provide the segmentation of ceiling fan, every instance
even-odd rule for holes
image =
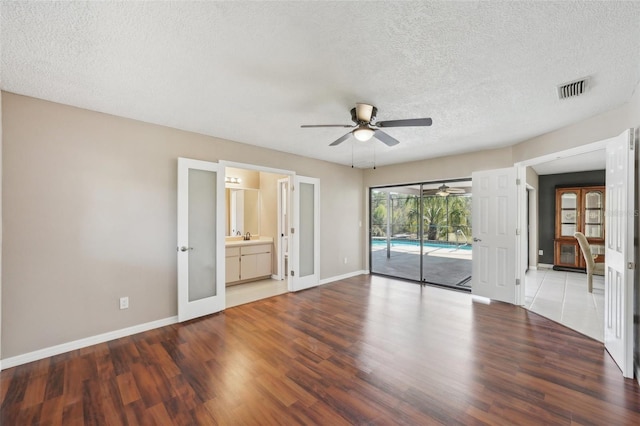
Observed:
[[[375,121],[377,112],[377,107],[363,103],[356,103],[356,107],[351,109],[351,118],[355,125],[348,124],[342,125],[335,124],[323,125],[302,125],[301,128],[328,127],[334,127],[353,128],[353,130],[334,141],[330,146],[336,146],[343,142],[352,134],[358,141],[367,141],[373,137],[379,140],[388,146],[398,145],[399,141],[381,130],[379,128],[400,127],[429,126],[433,123],[431,118],[404,119],[399,120]]]
[[[464,194],[467,192],[465,188],[459,187],[450,187],[443,183],[441,186],[436,189],[429,190],[425,190],[424,193],[426,195],[436,195],[445,197],[454,194]]]

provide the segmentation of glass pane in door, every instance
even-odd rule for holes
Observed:
[[[444,196],[435,194],[427,190],[423,192],[422,204],[423,232],[422,282],[443,285],[456,288],[471,288],[472,260],[472,246],[470,238],[471,232],[471,196],[467,193],[463,195],[451,194]]]
[[[188,298],[190,302],[216,295],[216,198],[217,173],[203,170],[189,169],[189,188],[188,193],[189,215],[188,239],[189,243],[188,264],[189,283]]]
[[[421,248],[419,230],[420,192],[418,187],[403,186],[377,189],[372,189],[370,193],[371,231],[371,272],[412,280],[421,281]]]
[[[314,274],[314,214],[315,210],[314,199],[314,185],[307,183],[299,183],[300,199],[300,225],[300,246],[299,250],[300,266],[300,276],[302,277]]]

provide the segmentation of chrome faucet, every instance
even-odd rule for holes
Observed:
[[[236,236],[241,236],[242,235],[240,230],[239,229],[236,233]]]
[[[249,240],[251,239],[251,235],[249,231],[247,231],[244,237],[244,240]]]

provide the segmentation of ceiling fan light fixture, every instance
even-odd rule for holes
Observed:
[[[373,136],[375,132],[374,130],[366,126],[362,125],[353,131],[353,136],[358,140],[364,142],[370,140]]]

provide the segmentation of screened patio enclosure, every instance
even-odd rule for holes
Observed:
[[[370,272],[414,281],[470,290],[471,286],[472,255],[471,222],[471,180],[445,182],[444,187],[442,182],[370,188]]]

